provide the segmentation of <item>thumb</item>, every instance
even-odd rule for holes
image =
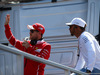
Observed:
[[[28,41],[26,40],[23,41],[26,43],[28,43]]]
[[[24,39],[24,42],[26,42],[28,41]]]

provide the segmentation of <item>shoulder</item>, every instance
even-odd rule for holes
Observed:
[[[92,43],[94,39],[95,39],[93,35],[88,32],[83,32],[81,36],[80,41],[82,41],[82,43],[87,44],[88,42],[88,44]]]
[[[79,42],[80,41],[84,43],[87,43],[88,42],[90,37],[89,38],[89,33],[87,32],[83,32],[80,36]]]
[[[42,43],[46,46],[52,46],[48,43],[46,42]]]
[[[44,47],[50,47],[51,49],[51,45],[49,43],[45,42],[43,44]]]

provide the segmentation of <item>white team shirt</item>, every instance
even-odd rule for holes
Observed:
[[[79,36],[78,40],[79,44],[80,55],[77,63],[77,64],[75,68],[77,70],[79,70],[85,67],[87,67],[87,69],[92,71],[94,67],[100,70],[100,47],[97,41],[94,36],[89,33],[85,31]]]

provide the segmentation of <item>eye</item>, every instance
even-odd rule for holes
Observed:
[[[31,33],[34,33],[34,30],[30,30]]]
[[[73,26],[69,26],[70,30],[72,27]]]

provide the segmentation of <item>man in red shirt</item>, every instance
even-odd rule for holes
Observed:
[[[50,56],[51,45],[45,42],[42,38],[43,34],[44,34],[45,30],[44,26],[42,24],[36,23],[32,25],[27,25],[27,28],[30,29],[30,40],[26,41],[25,40],[23,41],[16,40],[16,39],[13,35],[10,29],[9,23],[10,19],[10,16],[11,15],[7,14],[5,23],[4,27],[5,25],[5,33],[8,40],[13,46],[20,50],[31,54],[37,56],[48,60]],[[28,59],[24,58],[24,75],[44,75],[44,72],[45,64],[41,63]]]

